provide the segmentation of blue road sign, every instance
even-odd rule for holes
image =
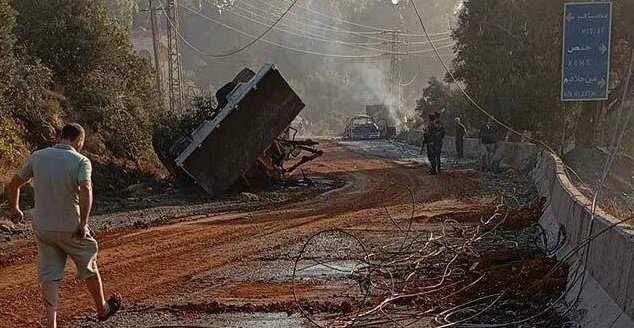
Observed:
[[[562,101],[577,101],[608,100],[608,94],[610,57],[610,47],[612,8],[611,2],[594,2],[592,3],[566,3],[564,9],[564,19],[562,61],[562,84],[561,97]]]

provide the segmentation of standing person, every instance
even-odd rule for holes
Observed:
[[[427,154],[431,167],[430,174],[435,175],[441,173],[441,154],[443,141],[445,134],[445,130],[443,125],[439,118],[440,114],[436,112],[429,113],[429,122],[425,130],[423,144],[423,149],[427,146]]]
[[[489,117],[486,122],[481,128],[480,133],[480,141],[483,146],[482,163],[482,170],[487,171],[491,169],[492,159],[496,151],[497,147],[497,127],[493,123],[491,118]]]
[[[93,201],[91,177],[92,168],[89,160],[79,153],[84,145],[85,135],[84,129],[78,124],[72,123],[64,126],[61,132],[61,142],[57,145],[34,152],[22,168],[7,186],[7,193],[11,210],[10,219],[16,223],[23,222],[24,216],[19,206],[20,189],[32,179],[35,193],[35,210],[32,223],[38,250],[38,276],[42,286],[48,328],[56,328],[56,322],[60,283],[63,277],[67,257],[71,258],[76,265],[78,279],[85,281],[88,289],[94,300],[97,309],[99,321],[105,321],[121,308],[121,298],[117,293],[105,301],[101,278],[96,263],[98,244],[88,226],[88,221]]]
[[[456,130],[456,136],[455,143],[457,158],[461,159],[464,158],[464,138],[466,134],[466,128],[461,122],[460,118],[456,118],[455,120],[456,124],[455,128]]]

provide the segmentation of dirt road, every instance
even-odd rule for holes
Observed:
[[[405,166],[388,159],[356,154],[333,144],[326,144],[326,156],[304,169],[307,173],[332,177],[346,182],[345,187],[299,203],[291,203],[248,212],[209,213],[154,227],[142,229],[129,228],[98,234],[100,245],[99,264],[108,294],[115,291],[122,293],[128,305],[148,304],[158,307],[177,301],[195,303],[202,300],[239,298],[282,301],[290,299],[291,291],[287,284],[251,278],[255,271],[284,270],[289,268],[267,268],[261,259],[265,254],[295,245],[317,231],[328,228],[380,227],[387,225],[383,207],[384,203],[394,215],[410,211],[410,197],[400,188],[392,188],[384,192],[389,184],[398,184],[411,187],[414,191],[417,207],[416,215],[423,218],[446,213],[475,211],[483,207],[492,196],[482,194],[480,176],[472,171],[446,172],[439,176],[425,175],[426,168],[418,165]],[[36,276],[35,245],[30,241],[19,241],[1,249],[0,260],[0,327],[38,327],[42,321],[43,304],[40,299]],[[60,317],[66,323],[91,313],[91,301],[83,285],[68,277],[63,284]],[[261,280],[256,283],[236,285],[236,281]],[[68,275],[75,273],[72,267]]]

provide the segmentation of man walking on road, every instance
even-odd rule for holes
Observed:
[[[62,130],[61,135],[62,142],[57,145],[34,152],[23,167],[7,186],[7,191],[11,213],[11,220],[15,223],[23,222],[24,216],[19,206],[20,189],[32,180],[35,193],[35,211],[33,217],[33,225],[38,251],[38,275],[42,285],[48,328],[55,328],[59,295],[60,283],[63,277],[67,257],[71,258],[77,268],[77,278],[85,281],[88,289],[94,300],[97,309],[99,321],[105,321],[121,308],[121,298],[117,293],[105,301],[102,283],[96,261],[99,246],[87,224],[93,201],[91,177],[92,168],[89,160],[80,154],[85,138],[85,131],[78,123],[67,124]]]
[[[485,171],[491,170],[492,160],[497,148],[497,128],[492,122],[491,118],[488,118],[486,123],[481,127],[480,134],[480,141],[483,146],[482,163],[482,170]]]
[[[429,123],[425,130],[423,142],[423,149],[427,146],[427,154],[431,167],[430,174],[435,175],[441,173],[441,156],[443,140],[445,135],[445,130],[443,125],[439,118],[440,114],[437,112],[429,113]]]
[[[455,143],[457,158],[460,159],[464,158],[464,138],[466,134],[466,128],[461,122],[460,118],[455,118],[456,126],[455,125],[456,132]]]

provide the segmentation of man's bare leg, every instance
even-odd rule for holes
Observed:
[[[47,328],[57,328],[56,320],[59,298],[59,293],[60,281],[56,281],[52,282],[46,282],[42,283],[42,290],[45,303],[47,324]]]
[[[104,296],[102,281],[99,273],[85,280],[90,293],[92,296],[97,309],[98,314],[101,318],[108,314],[109,309]]]

